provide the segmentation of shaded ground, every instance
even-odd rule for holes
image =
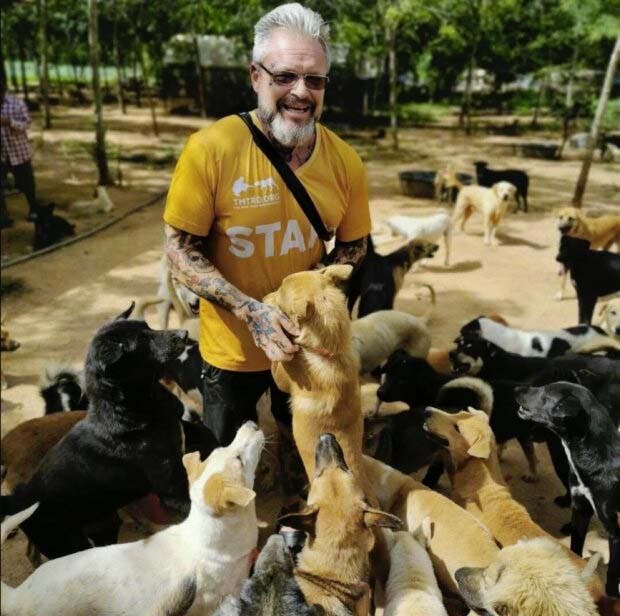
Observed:
[[[401,196],[396,172],[410,168],[437,169],[452,161],[459,170],[471,173],[473,160],[486,159],[496,166],[515,166],[527,169],[531,178],[531,214],[509,215],[498,238],[504,244],[494,249],[483,246],[480,219],[473,217],[467,234],[455,234],[453,246],[453,266],[443,267],[443,252],[408,276],[396,308],[413,311],[420,310],[414,288],[417,281],[434,285],[438,302],[430,324],[436,347],[448,347],[462,323],[483,312],[498,312],[517,327],[554,328],[575,324],[577,308],[574,298],[557,303],[552,299],[558,284],[555,259],[557,235],[551,209],[569,203],[579,168],[578,161],[543,161],[512,157],[512,147],[497,144],[498,138],[481,135],[468,138],[446,129],[417,129],[402,132],[402,152],[393,155],[386,141],[373,141],[369,134],[353,141],[366,160],[369,176],[373,223],[392,213],[425,214],[438,210],[438,203]],[[4,282],[9,278],[22,282],[23,290],[3,298],[2,311],[12,336],[23,344],[16,353],[2,355],[3,371],[8,375],[10,388],[2,393],[1,435],[25,419],[41,415],[44,407],[36,389],[40,373],[51,361],[80,365],[92,334],[103,322],[126,308],[131,300],[155,291],[162,240],[163,199],[89,239],[3,271]],[[94,169],[85,148],[74,146],[69,152],[66,141],[84,143],[91,139],[89,110],[71,110],[54,131],[35,132],[37,176],[41,200],[56,201],[61,206],[77,199],[89,198],[95,183]],[[545,448],[537,448],[543,463],[541,483],[529,486],[519,478],[527,469],[520,449],[510,445],[503,466],[514,493],[541,525],[556,535],[569,514],[553,505],[552,499],[560,493],[560,484],[552,473]],[[202,124],[201,120],[181,118],[162,121],[162,139],[151,137],[147,111],[133,110],[126,120],[114,111],[108,136],[113,147],[120,142],[124,151],[145,152],[151,156],[168,150],[179,152],[186,135]],[[109,191],[119,213],[166,189],[172,166],[120,163],[126,186]],[[586,196],[588,205],[597,209],[613,208],[620,198],[620,166],[597,163],[593,166]],[[24,554],[23,536],[8,541],[2,552],[3,579],[14,584],[31,571]],[[16,228],[2,232],[2,256],[13,256],[24,251],[31,229],[22,222]],[[271,523],[279,500],[275,494],[258,502],[263,516]],[[587,549],[607,551],[596,524],[588,535]],[[9,207],[15,218],[26,211],[20,195],[9,199]],[[85,230],[106,217],[78,221],[78,231]],[[127,526],[125,536],[132,536],[134,529]]]

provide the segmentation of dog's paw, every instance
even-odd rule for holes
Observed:
[[[521,476],[522,481],[529,484],[533,484],[539,482],[539,478],[538,475],[529,474],[525,474]]]
[[[565,524],[560,528],[560,533],[564,535],[564,536],[568,536],[571,535],[572,531],[572,525],[570,522]]]
[[[568,494],[564,494],[566,495],[559,496],[554,499],[554,503],[559,507],[564,508],[568,508],[571,504],[571,496]]]

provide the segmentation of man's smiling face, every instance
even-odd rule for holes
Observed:
[[[258,114],[262,121],[269,126],[275,139],[283,145],[293,147],[307,144],[314,138],[315,124],[322,112],[325,89],[309,89],[302,78],[289,86],[278,85],[266,71],[255,61],[251,68],[252,86],[258,96]],[[268,53],[260,60],[264,67],[273,73],[286,71],[303,75],[326,75],[328,68],[327,56],[319,41],[282,29],[275,29],[269,38]]]

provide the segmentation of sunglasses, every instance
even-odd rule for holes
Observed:
[[[258,65],[269,75],[274,83],[279,86],[290,87],[297,83],[300,78],[304,80],[304,83],[307,88],[313,90],[321,90],[325,89],[326,85],[329,80],[328,76],[324,75],[310,74],[300,74],[290,71],[283,71],[273,72],[266,68],[263,64],[259,62]]]

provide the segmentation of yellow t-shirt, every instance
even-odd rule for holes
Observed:
[[[206,255],[227,280],[246,294],[258,300],[279,287],[283,278],[292,273],[309,269],[322,258],[324,247],[302,210],[274,167],[254,143],[250,131],[238,116],[228,116],[190,136],[175,169],[169,190],[164,216],[165,222],[190,234],[206,237]],[[336,229],[336,238],[342,241],[353,241],[370,233],[370,223],[366,174],[360,158],[354,150],[322,125],[317,125],[317,137],[312,156],[295,172],[312,198],[326,227]],[[200,300],[200,352],[207,362],[221,369],[239,371],[257,371],[270,369],[270,361],[255,344],[247,325],[225,309],[208,301]],[[253,112],[253,123],[260,125]]]

